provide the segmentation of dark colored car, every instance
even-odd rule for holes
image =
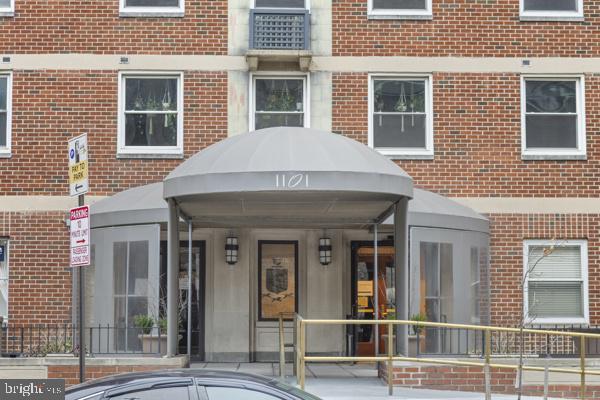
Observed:
[[[275,379],[257,375],[225,371],[182,369],[117,375],[91,381],[71,387],[66,390],[66,400],[99,400],[103,399],[120,400],[320,400],[319,398]]]

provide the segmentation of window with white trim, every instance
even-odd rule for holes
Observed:
[[[282,126],[301,127],[307,126],[307,80],[305,76],[300,77],[296,76],[253,76],[253,84],[251,120],[251,126],[254,130],[272,127]]]
[[[524,242],[525,312],[527,323],[587,323],[589,319],[588,302],[588,280],[587,244],[586,240],[552,241],[530,240]]]
[[[120,94],[119,135],[118,139],[119,154],[126,155],[151,155],[155,154],[176,155],[183,155],[183,90],[182,75],[178,73],[157,75],[143,74],[122,74],[120,81]]]
[[[308,0],[254,0],[254,8],[286,8],[303,9],[308,8]]]
[[[524,156],[586,156],[583,84],[583,77],[523,77],[522,84],[522,107],[523,141],[522,147]]]
[[[385,155],[410,157],[427,156],[433,156],[433,140],[431,94],[431,81],[429,77],[397,77],[375,76],[371,80],[369,135],[369,145]]]
[[[404,18],[431,18],[432,14],[432,4],[431,0],[368,0],[368,16],[372,18],[382,17],[383,18]]]
[[[8,303],[9,299],[8,295],[9,291],[9,284],[8,253],[8,239],[0,239],[0,316],[6,321],[8,318]]]
[[[11,149],[11,113],[12,109],[11,100],[11,74],[2,74],[0,71],[0,156],[9,156]]]
[[[520,15],[525,18],[530,17],[533,19],[541,18],[540,19],[546,18],[550,19],[555,18],[583,18],[583,0],[520,0]]]
[[[184,0],[120,0],[120,16],[152,16],[179,17],[184,15]]]
[[[0,16],[13,16],[14,14],[14,0],[0,0]]]

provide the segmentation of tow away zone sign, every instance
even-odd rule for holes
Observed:
[[[90,237],[89,220],[89,205],[70,209],[70,264],[72,267],[79,266],[86,266],[90,264],[90,246],[89,241]]]

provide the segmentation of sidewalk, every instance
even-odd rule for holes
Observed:
[[[393,396],[388,396],[388,389],[378,377],[374,364],[308,364],[306,374],[306,391],[320,397],[324,400],[368,400],[372,399],[433,400],[482,400],[486,397],[480,393],[475,393],[448,391],[440,391],[424,389],[407,389],[395,386]],[[193,363],[191,368],[222,369],[277,377],[279,372],[277,363]],[[517,395],[497,395],[493,394],[492,400],[515,400]],[[286,381],[295,386],[295,378],[291,378],[291,365],[287,364],[289,368],[286,372]],[[522,397],[523,400],[538,400],[542,397]]]

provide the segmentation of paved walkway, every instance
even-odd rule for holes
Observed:
[[[480,393],[472,393],[448,391],[441,391],[422,389],[407,389],[395,386],[393,396],[388,396],[388,389],[377,376],[377,371],[373,364],[311,364],[307,366],[306,381],[306,390],[320,397],[324,400],[363,400],[376,399],[429,400],[456,400],[460,399],[469,400],[484,400],[484,395]],[[192,363],[191,368],[219,369],[244,372],[277,377],[279,373],[278,363]],[[286,379],[290,384],[295,384],[295,378],[292,378],[291,365],[287,365]],[[492,400],[513,400],[517,396],[493,395]],[[541,398],[535,397],[523,397],[522,400],[532,400]]]

